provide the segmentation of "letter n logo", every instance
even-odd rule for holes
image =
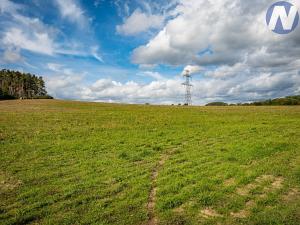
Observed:
[[[274,4],[268,9],[266,17],[266,21],[269,28],[269,29],[278,34],[287,34],[291,32],[297,27],[299,19],[299,14],[296,6],[295,6],[288,2],[282,1],[281,1]]]

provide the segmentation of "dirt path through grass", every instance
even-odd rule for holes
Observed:
[[[168,159],[177,149],[178,148],[174,148],[169,151],[168,151],[161,156],[159,161],[158,163],[153,170],[151,176],[151,189],[149,195],[147,206],[148,216],[148,220],[147,225],[157,225],[158,223],[158,219],[156,215],[155,214],[156,194],[157,192],[157,179],[159,174],[159,170],[163,167],[165,163]]]

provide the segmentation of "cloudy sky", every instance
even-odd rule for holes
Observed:
[[[269,30],[265,22],[266,10],[275,1],[265,0],[168,0],[29,0],[0,0],[0,67],[38,74],[45,78],[48,92],[56,98],[90,101],[165,104],[184,102],[184,93],[182,72],[186,66],[193,70],[193,104],[203,104],[214,101],[243,102],[300,94],[300,25],[291,34],[279,35]],[[300,0],[289,1],[300,7]]]

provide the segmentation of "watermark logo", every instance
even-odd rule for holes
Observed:
[[[287,34],[295,30],[298,24],[299,20],[299,15],[297,7],[290,3],[285,1],[280,1],[275,3],[268,9],[266,17],[266,21],[269,28],[269,29],[278,34]]]

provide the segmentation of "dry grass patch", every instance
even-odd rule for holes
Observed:
[[[292,190],[291,188],[287,194],[283,196],[283,200],[286,202],[289,202],[298,200],[300,196],[300,193],[298,189],[296,188],[292,188]]]
[[[246,201],[245,208],[237,212],[231,212],[230,215],[235,218],[246,218],[250,216],[250,209],[254,207],[255,206],[255,202],[252,200],[251,200],[247,202]]]
[[[271,185],[264,188],[264,192],[271,192],[282,188],[283,186],[284,178],[282,177],[274,177],[273,181],[272,181]]]
[[[19,187],[22,183],[22,181],[14,178],[15,177],[10,176],[4,172],[2,171],[0,171],[0,191],[6,192],[4,191],[10,191],[15,189]]]
[[[256,188],[261,187],[267,182],[271,182],[270,184],[265,187],[264,186],[263,193],[258,196],[258,198],[266,198],[268,193],[282,188],[283,186],[284,178],[282,177],[276,177],[272,175],[262,175],[258,177],[257,177],[253,183],[248,184],[243,187],[238,188],[236,192],[241,196],[245,196],[249,195],[250,192]],[[245,204],[245,208],[237,212],[231,212],[230,215],[236,218],[246,218],[250,216],[250,209],[254,207],[256,203],[252,199]]]
[[[270,180],[270,181],[274,179],[274,176],[272,175],[262,175],[258,177],[254,180],[259,183],[260,183]]]
[[[248,184],[243,187],[238,188],[237,191],[238,194],[243,196],[247,196],[251,190],[256,189],[254,188],[261,187],[266,182],[273,182],[269,185],[271,186],[267,186],[264,188],[264,192],[269,192],[282,188],[284,180],[284,178],[282,177],[276,177],[272,175],[264,175],[257,177],[253,183]],[[260,195],[263,196],[267,196],[264,194]]]
[[[236,182],[234,178],[228,178],[230,179],[226,179],[224,182],[224,184],[226,187],[235,185]]]
[[[201,210],[201,216],[206,217],[204,218],[218,217],[222,217],[222,215],[218,213],[213,209],[209,208],[204,208],[206,209]]]
[[[249,200],[251,201],[246,202],[246,206],[247,208],[251,208],[255,206],[255,202],[253,200]]]
[[[181,206],[176,208],[173,210],[174,212],[180,214],[184,212],[184,208]]]
[[[282,177],[276,177],[274,181],[273,181],[271,185],[273,187],[271,188],[278,189],[282,188],[284,180],[284,178]]]
[[[245,209],[241,210],[237,212],[232,212],[229,214],[235,218],[246,218],[250,215],[250,211],[249,211]]]
[[[238,188],[236,192],[238,192],[236,193],[243,196],[247,196],[251,190],[257,187],[257,185],[253,184],[249,183],[251,184],[247,184],[246,186]]]

